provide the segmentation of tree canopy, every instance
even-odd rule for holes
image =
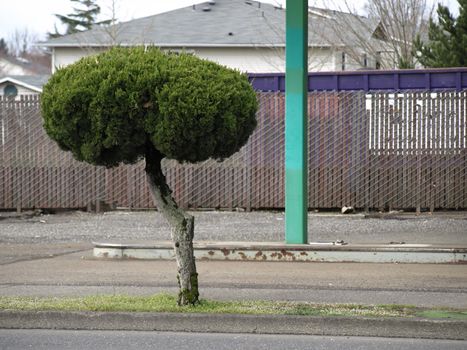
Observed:
[[[245,144],[256,125],[255,115],[257,107],[256,96],[246,76],[236,71],[185,53],[177,54],[165,53],[156,48],[125,48],[117,47],[99,55],[87,57],[69,66],[58,70],[44,87],[41,100],[45,131],[55,140],[62,149],[71,151],[76,159],[97,165],[116,166],[121,162],[132,163],[144,156],[148,144],[152,144],[162,155],[183,162],[197,162],[212,158],[225,158],[236,152]]]
[[[98,22],[97,17],[100,13],[101,9],[96,0],[69,0],[75,3],[78,7],[73,7],[74,13],[66,15],[57,14],[55,15],[60,21],[60,22],[66,26],[65,33],[63,34],[59,33],[56,27],[54,33],[48,33],[49,38],[53,38],[78,32],[91,29],[95,25],[110,24],[111,20],[102,21]]]
[[[42,113],[46,132],[62,149],[71,151],[76,159],[97,165],[116,166],[121,162],[132,163],[145,156],[148,185],[155,203],[172,227],[171,232],[178,269],[179,294],[178,305],[196,304],[199,298],[198,281],[193,251],[194,217],[179,208],[172,196],[161,167],[162,157],[168,157],[183,162],[197,162],[212,158],[225,158],[239,150],[247,141],[256,126],[255,116],[257,108],[256,95],[246,76],[236,71],[188,54],[165,53],[156,48],[127,48],[117,47],[98,55],[87,57],[69,66],[58,70],[44,87],[41,99]]]
[[[337,12],[329,9],[325,15],[329,16],[329,29],[322,30],[319,34],[336,52],[345,53],[344,60],[348,55],[351,63],[359,65],[363,68],[392,69],[396,67],[401,69],[414,68],[416,62],[412,49],[412,45],[417,33],[424,32],[427,26],[427,21],[432,11],[429,0],[366,0],[365,5],[366,16],[361,16],[355,7],[355,2],[350,0],[342,0]],[[313,21],[310,21],[310,28],[315,31],[318,26],[313,27]]]
[[[438,21],[430,17],[427,43],[423,42],[419,35],[414,43],[414,49],[417,54],[419,62],[426,67],[463,67],[467,66],[467,0],[458,0],[459,6],[459,15],[456,19],[451,13],[448,7],[439,4],[437,10]]]

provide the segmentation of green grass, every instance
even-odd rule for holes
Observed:
[[[445,317],[467,319],[467,314],[466,310],[430,309],[420,309],[413,306],[403,305],[379,305],[333,304],[322,304],[287,302],[261,301],[218,301],[202,300],[199,305],[179,307],[176,302],[176,297],[168,294],[159,294],[151,296],[104,295],[75,298],[41,298],[19,297],[0,297],[0,310],[55,311],[89,311],[112,312],[162,312],[195,313],[249,314],[260,315],[292,315],[329,316],[404,317],[413,317],[417,316],[438,318]]]
[[[423,310],[418,313],[418,316],[428,318],[437,318],[463,320],[467,320],[467,311],[443,310]]]

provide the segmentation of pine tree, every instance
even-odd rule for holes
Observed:
[[[458,0],[459,6],[459,16],[455,18],[446,6],[439,4],[437,10],[438,20],[436,23],[431,17],[429,23],[428,42],[423,42],[418,34],[414,44],[414,48],[419,62],[426,67],[463,67],[467,66],[467,0]]]
[[[69,0],[78,4],[79,7],[73,7],[74,13],[66,15],[62,15],[58,14],[54,15],[67,27],[64,34],[59,33],[57,27],[55,27],[55,33],[48,33],[49,38],[53,38],[74,33],[91,29],[95,25],[104,25],[109,24],[111,20],[102,21],[98,22],[96,20],[101,11],[100,6],[95,2],[98,0]]]
[[[3,54],[8,55],[8,46],[6,42],[3,38],[0,38],[0,54]]]

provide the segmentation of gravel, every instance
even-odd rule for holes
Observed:
[[[116,211],[99,214],[76,211],[57,214],[19,215],[4,213],[0,214],[0,243],[50,243],[103,241],[108,242],[141,242],[170,240],[170,228],[160,213],[152,211]],[[351,243],[387,243],[394,242],[463,245],[467,244],[467,212],[457,212],[453,215],[401,215],[379,218],[366,218],[362,214],[344,215],[331,213],[323,214],[309,213],[309,242],[327,242],[341,240]],[[195,241],[284,241],[284,213],[267,211],[249,212],[208,211],[191,213],[195,216]]]

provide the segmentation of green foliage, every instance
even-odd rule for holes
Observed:
[[[55,26],[55,33],[48,33],[49,38],[59,37],[63,35],[67,35],[86,30],[90,30],[94,25],[109,24],[112,20],[97,22],[96,18],[100,13],[101,9],[96,0],[70,0],[78,5],[80,7],[73,7],[74,13],[69,14],[65,15],[56,14],[55,16],[66,26],[66,30],[64,34],[59,33]]]
[[[437,312],[441,309],[419,309],[410,306],[396,305],[369,305],[347,304],[323,304],[271,301],[223,301],[201,300],[195,305],[177,306],[177,296],[166,294],[157,294],[149,296],[103,295],[74,298],[41,298],[19,297],[0,297],[0,310],[13,310],[36,311],[46,310],[67,311],[121,312],[165,312],[188,313],[235,314],[268,315],[296,315],[319,316],[339,316],[390,317],[410,317],[417,316],[419,312],[425,312],[429,318],[428,312]],[[465,313],[465,310],[448,310],[452,313]]]
[[[256,95],[245,76],[236,71],[188,54],[166,54],[155,48],[115,48],[96,56],[87,57],[69,66],[58,70],[44,87],[41,100],[45,131],[62,149],[71,151],[76,159],[97,165],[114,166],[121,162],[132,163],[144,156],[148,145],[153,145],[162,155],[183,162],[197,162],[212,158],[225,158],[236,152],[245,144],[256,125],[255,115],[257,108]]]
[[[439,4],[437,9],[438,23],[431,18],[429,23],[428,42],[424,43],[418,35],[414,43],[414,50],[418,57],[419,62],[426,67],[463,67],[467,66],[467,0],[458,0],[459,4],[459,16],[455,19],[447,7]]]
[[[397,60],[397,68],[400,69],[414,69],[415,67],[415,65],[413,61],[413,57],[399,57]]]
[[[3,54],[8,55],[8,47],[6,41],[2,38],[0,38],[0,54]]]

